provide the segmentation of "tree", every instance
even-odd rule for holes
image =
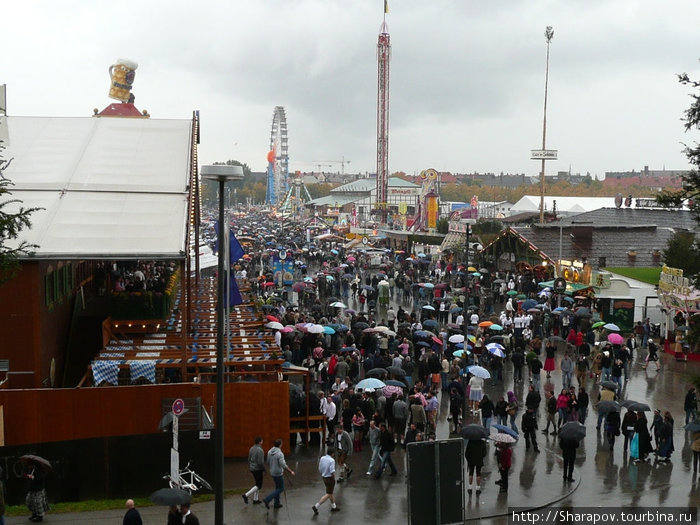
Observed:
[[[4,174],[4,170],[8,168],[13,159],[5,160],[0,155],[0,284],[9,280],[15,275],[19,268],[19,256],[28,255],[38,246],[21,240],[14,248],[6,245],[7,241],[13,241],[18,239],[20,233],[24,228],[31,228],[30,215],[41,208],[25,208],[21,206],[21,201],[17,199],[4,200],[6,196],[11,196],[10,187],[14,185]],[[1,145],[0,150],[5,149]]]
[[[312,199],[316,199],[322,197],[330,195],[330,191],[336,186],[328,183],[313,183],[311,184],[307,184],[306,187]]]
[[[663,251],[663,260],[666,265],[675,268],[683,269],[685,276],[695,276],[700,273],[700,257],[698,257],[698,244],[693,233],[683,232],[677,232],[669,239],[667,247]]]
[[[664,191],[657,197],[657,201],[666,206],[673,207],[680,207],[685,201],[696,219],[700,224],[700,171],[700,145],[696,142],[693,146],[685,145],[684,153],[693,167],[688,175],[683,176],[682,190]],[[685,131],[696,130],[700,129],[700,94],[690,94],[692,102],[689,108],[685,111],[682,119],[685,123]],[[700,88],[700,82],[691,80],[687,74],[678,74],[678,79],[681,84],[696,88]]]

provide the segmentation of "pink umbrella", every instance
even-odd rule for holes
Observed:
[[[354,262],[356,261],[355,257],[351,256],[348,256],[347,259],[348,262]]]
[[[384,387],[383,386],[382,391],[385,395],[386,396],[390,396],[394,394],[395,392],[397,395],[403,393],[403,389],[400,387],[392,385],[388,385]]]
[[[624,337],[617,333],[612,333],[608,335],[608,341],[613,344],[623,344],[624,342]]]
[[[288,326],[284,326],[280,331],[284,333],[289,333],[295,331],[295,327],[290,325],[286,325]]]

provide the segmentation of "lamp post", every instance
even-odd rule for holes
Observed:
[[[546,121],[547,105],[548,83],[549,48],[554,34],[552,26],[547,26],[545,31],[546,45],[546,70],[545,81],[544,104],[543,126],[542,139],[542,150],[544,151],[546,147]],[[541,163],[540,186],[540,224],[544,224],[544,206],[545,184],[545,158],[543,154]]]
[[[225,182],[239,180],[243,177],[243,170],[241,166],[214,165],[202,166],[201,173],[202,177],[209,180],[218,181],[219,210],[218,257],[217,297],[217,342],[216,365],[216,406],[215,421],[216,425],[215,442],[215,515],[214,525],[224,525],[224,348],[225,316],[225,281],[225,262],[228,258],[229,243],[228,234],[228,223],[225,219],[224,208],[224,194]]]

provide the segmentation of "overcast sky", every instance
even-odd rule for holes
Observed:
[[[694,0],[389,0],[388,22],[392,46],[390,107],[389,170],[413,173],[430,167],[453,172],[514,172],[537,175],[540,163],[530,160],[530,150],[541,148],[546,46],[543,30],[551,24],[555,32],[550,49],[547,149],[557,149],[559,160],[548,162],[547,173],[565,170],[602,176],[605,171],[688,168],[681,143],[697,141],[697,134],[684,134],[681,116],[690,103],[690,89],[677,83],[676,74],[684,71],[700,79],[700,1]],[[317,171],[316,161],[351,160],[345,171],[376,172],[377,37],[383,14],[383,0],[307,0],[151,1],[30,0],[8,4],[3,11],[0,83],[7,84],[8,115],[30,116],[88,116],[110,104],[108,68],[119,57],[139,62],[133,91],[138,109],[147,109],[154,118],[189,118],[196,108],[201,114],[201,163],[237,159],[259,172],[265,169],[274,106],[284,106],[288,117],[290,170]],[[323,171],[340,171],[340,163],[334,163]]]

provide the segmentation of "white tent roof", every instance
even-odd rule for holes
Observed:
[[[614,206],[614,197],[585,197],[545,196],[545,210],[552,211],[555,201],[558,214],[566,216],[591,211],[605,207],[609,207]],[[534,212],[539,211],[540,201],[540,195],[525,195],[513,205],[510,210],[511,215],[527,212]]]
[[[13,182],[11,198],[22,202],[15,206],[44,208],[31,214],[32,227],[21,232],[19,239],[38,245],[32,258],[184,258],[190,166],[192,121],[130,118],[73,118],[7,117],[4,137],[6,148],[1,157],[13,161],[3,174]]]

